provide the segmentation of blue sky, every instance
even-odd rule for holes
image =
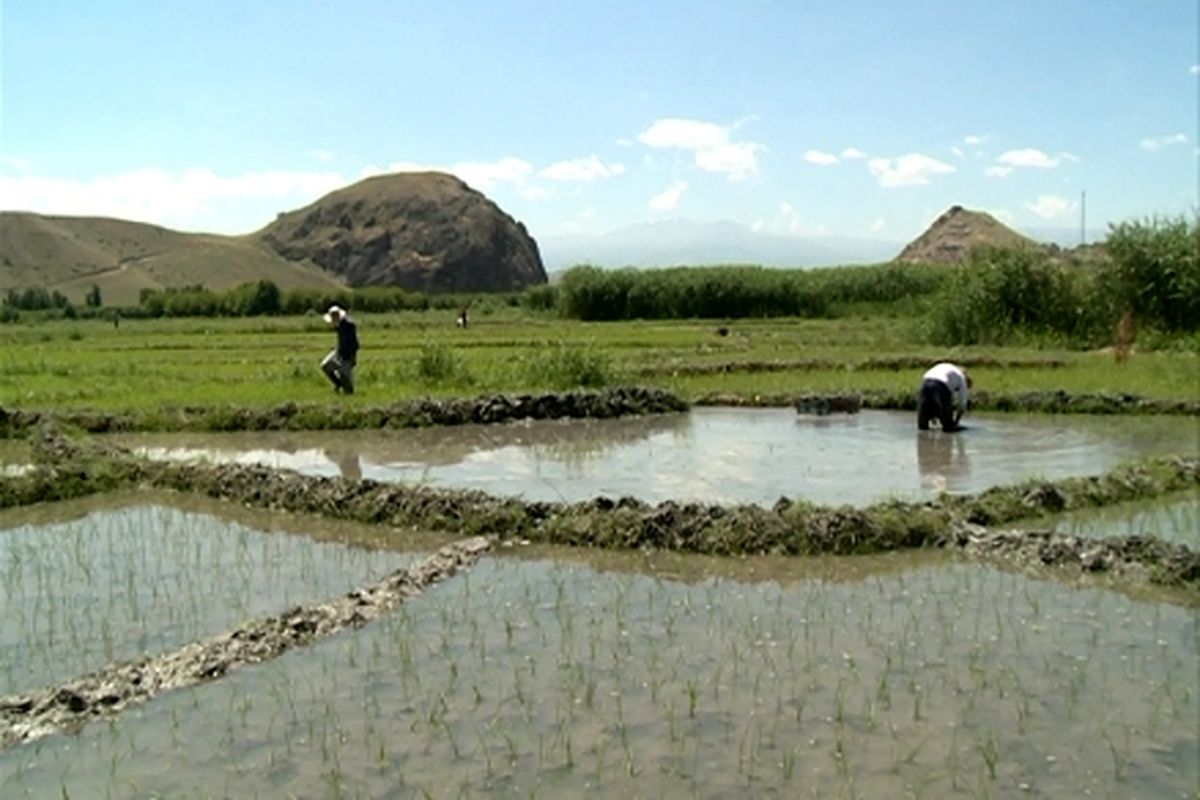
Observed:
[[[662,219],[731,220],[774,233],[910,240],[951,204],[986,210],[1019,229],[1079,228],[1081,193],[1086,191],[1089,229],[1127,218],[1190,213],[1197,205],[1197,97],[1200,84],[1196,0],[996,0],[633,2],[355,0],[347,3],[251,0],[0,0],[0,209],[125,217],[190,230],[242,233],[368,174],[418,168],[453,170],[540,236],[611,231],[629,224]]]

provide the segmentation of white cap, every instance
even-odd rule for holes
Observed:
[[[336,304],[329,307],[323,318],[328,323],[332,323],[336,320],[340,320],[345,314],[345,310]]]

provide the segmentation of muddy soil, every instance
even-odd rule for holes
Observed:
[[[932,356],[895,356],[870,358],[855,362],[836,361],[829,359],[785,359],[750,361],[746,360],[684,365],[668,363],[644,367],[636,371],[639,376],[650,377],[667,375],[674,376],[687,376],[744,373],[760,373],[794,371],[823,371],[832,369],[856,371],[881,371],[924,370],[939,359]],[[1042,358],[1024,359],[1000,359],[984,356],[957,358],[956,363],[969,368],[1000,368],[1004,369],[1023,368],[1053,369],[1066,366],[1067,362],[1061,359]]]
[[[348,628],[359,628],[435,584],[473,565],[492,546],[487,539],[476,537],[452,543],[406,569],[399,570],[372,584],[325,603],[298,607],[276,616],[255,621],[228,633],[206,640],[192,643],[171,652],[130,662],[118,663],[65,684],[31,693],[0,697],[0,749],[58,732],[74,730],[94,719],[115,715],[132,705],[144,702],[162,692],[216,679],[245,664],[260,663]]]
[[[1117,415],[1124,414],[1163,414],[1200,416],[1200,401],[1152,399],[1130,394],[1092,393],[1072,393],[1061,390],[1052,390],[1010,394],[981,390],[971,392],[971,408],[978,411],[1020,412],[1031,413]],[[801,398],[810,404],[818,397],[826,397],[832,402],[845,402],[846,393],[828,393],[824,395],[766,394],[745,395],[730,393],[711,393],[695,400],[696,406],[778,407],[797,406]],[[884,410],[916,410],[916,392],[867,391],[856,394],[861,408]]]
[[[195,430],[207,431],[312,430],[378,428],[405,428],[472,423],[492,424],[524,419],[588,418],[608,418],[630,415],[666,413],[686,410],[687,404],[676,396],[656,388],[618,387],[594,392],[583,391],[534,395],[495,395],[472,398],[431,399],[425,398],[378,407],[309,406],[290,403],[271,408],[188,407],[141,413],[110,413],[79,411],[48,412],[0,409],[0,436],[16,436],[44,422],[62,423],[92,433],[144,430],[176,431]]]

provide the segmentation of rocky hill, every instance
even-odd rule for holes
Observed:
[[[426,172],[386,175],[370,178],[332,193],[302,209],[282,215],[254,236],[286,259],[314,264],[351,286],[388,285],[428,292],[518,290],[547,280],[537,245],[525,228],[488,199],[457,178],[444,173]]]
[[[973,248],[984,245],[1012,248],[1042,248],[1040,244],[1005,226],[987,213],[967,210],[956,204],[937,218],[927,230],[905,247],[894,261],[904,263],[958,263],[964,261]]]

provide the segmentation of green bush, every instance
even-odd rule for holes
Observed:
[[[417,364],[418,376],[427,383],[444,383],[456,379],[461,379],[465,374],[462,365],[452,349],[443,344],[435,342],[428,342],[422,345]]]
[[[559,300],[558,287],[548,284],[541,284],[529,287],[520,295],[520,305],[526,309],[537,311],[548,311],[553,310],[557,307]]]
[[[555,346],[548,348],[527,364],[527,377],[532,384],[561,390],[580,387],[597,388],[607,385],[612,381],[612,368],[608,357],[597,351],[571,346],[559,341]]]
[[[1021,336],[1054,337],[1074,341],[1086,336],[1091,325],[1084,288],[1087,283],[1083,274],[1051,262],[1046,254],[1038,250],[985,247],[973,251],[966,264],[951,270],[947,275],[930,320],[930,337],[935,343],[947,345],[1002,344]]]
[[[768,269],[753,266],[681,267],[657,270],[639,270],[631,268],[607,270],[591,266],[579,266],[564,273],[559,289],[560,306],[564,316],[586,320],[732,318],[786,316],[821,317],[828,313],[830,303],[809,271]]]
[[[1113,295],[1114,304],[1120,312],[1131,311],[1138,322],[1144,325],[1159,326],[1171,332],[1194,332],[1200,325],[1200,216],[1188,220],[1181,217],[1174,219],[1155,218],[1142,221],[1124,222],[1111,227],[1106,243],[1108,261],[1103,270],[1106,285]]]

